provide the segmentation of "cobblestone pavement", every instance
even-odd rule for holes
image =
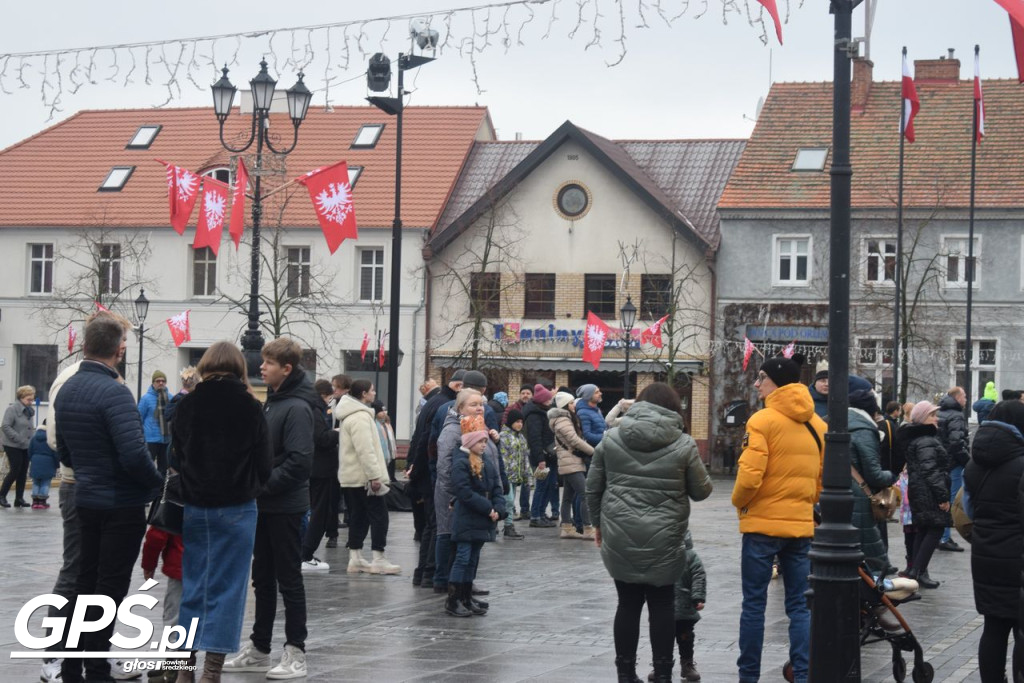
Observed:
[[[441,597],[410,584],[416,550],[410,514],[392,513],[388,556],[404,568],[401,576],[346,575],[347,550],[321,548],[317,555],[333,566],[329,573],[306,574],[309,634],[307,653],[310,681],[421,681],[469,682],[540,681],[614,681],[612,622],[616,602],[614,588],[592,543],[558,539],[558,529],[520,529],[528,537],[523,541],[499,541],[484,548],[478,582],[491,589],[489,615],[456,620],[443,614]],[[734,681],[740,604],[739,537],[735,515],[729,501],[732,481],[718,478],[711,498],[693,506],[691,524],[695,545],[708,571],[708,602],[696,630],[696,659],[705,682]],[[50,511],[0,509],[0,682],[38,680],[38,661],[11,660],[8,653],[21,648],[15,641],[13,626],[17,612],[30,597],[50,591],[60,564],[60,517],[55,505]],[[902,609],[936,671],[935,681],[978,681],[976,651],[983,621],[974,611],[968,553],[937,552],[930,571],[943,585]],[[780,582],[773,582],[769,596],[762,681],[782,681],[781,668],[787,657],[786,621]],[[861,649],[863,681],[892,681],[889,646],[877,643]],[[647,673],[651,655],[643,629],[639,656],[641,677]],[[283,637],[283,610],[278,618],[273,657],[279,657]],[[227,683],[265,680],[261,674],[224,675]],[[898,550],[893,562],[901,565],[902,535],[896,525],[889,526]],[[245,630],[252,625],[252,600],[250,596]],[[133,587],[142,585],[141,569],[136,571]]]

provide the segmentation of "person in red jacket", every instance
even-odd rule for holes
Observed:
[[[143,542],[141,565],[146,580],[153,579],[159,562],[162,557],[162,572],[167,578],[163,611],[163,623],[165,627],[177,625],[183,587],[182,577],[183,540],[181,535],[172,533],[150,526]],[[176,681],[178,672],[174,670],[164,672],[164,681]]]

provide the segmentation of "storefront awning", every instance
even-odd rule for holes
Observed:
[[[501,358],[481,357],[477,365],[479,369],[498,368],[512,370],[579,371],[593,372],[593,368],[591,364],[580,359],[547,357],[533,358]],[[664,361],[646,359],[630,360],[630,371],[636,372],[663,373],[667,371],[667,365]],[[456,357],[435,355],[430,357],[434,365],[443,368],[470,368],[471,364],[468,359]],[[624,369],[624,358],[602,359],[599,371],[621,373]],[[674,364],[677,371],[698,373],[705,367],[702,361],[678,361]]]

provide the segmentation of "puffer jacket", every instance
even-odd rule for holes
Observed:
[[[586,468],[583,459],[580,454],[587,455],[593,455],[594,448],[583,439],[579,420],[567,409],[553,407],[548,412],[549,425],[555,437],[555,446],[558,462],[558,475],[565,475],[578,472],[584,472]]]
[[[1024,567],[1021,554],[1024,547],[1024,525],[1020,512],[1020,492],[1024,477],[1024,437],[1015,426],[999,421],[988,420],[975,433],[971,451],[971,459],[964,471],[964,484],[969,494],[974,513],[971,540],[971,567],[976,608],[979,614],[1006,619],[1017,619],[1019,600],[1021,572]]]
[[[813,508],[821,493],[826,424],[814,413],[814,403],[806,386],[799,384],[790,384],[778,388],[766,397],[764,409],[757,412],[748,420],[731,502],[738,510],[740,533],[756,533],[783,538],[811,538],[814,533]],[[815,441],[805,422],[817,433],[819,442]]]
[[[550,466],[556,462],[556,457],[554,451],[554,436],[547,417],[549,406],[530,401],[523,407],[524,423],[524,429],[529,447],[529,454],[531,468],[535,468],[542,462],[546,462]]]
[[[451,534],[452,523],[450,503],[454,495],[451,479],[452,459],[461,447],[461,428],[459,416],[453,406],[447,413],[443,427],[437,441],[436,479],[434,494],[434,502],[437,534]],[[508,481],[498,448],[489,438],[484,456],[498,473],[499,481],[504,491],[508,491]]]
[[[451,485],[455,501],[452,515],[451,538],[452,542],[495,541],[496,525],[489,516],[492,509],[497,512],[500,520],[506,517],[505,499],[499,474],[490,459],[485,456],[483,460],[483,470],[480,477],[475,476],[471,471],[468,451],[460,447],[453,455],[451,471]]]
[[[963,409],[954,397],[947,395],[940,400],[938,416],[939,420],[938,429],[938,438],[949,457],[951,461],[949,467],[959,466],[964,467],[969,460],[968,445],[968,428]]]
[[[598,407],[594,406],[584,400],[579,400],[576,404],[577,416],[580,422],[583,438],[592,446],[596,446],[601,440],[607,428],[607,424]]]
[[[880,462],[880,433],[875,423],[866,412],[855,408],[850,408],[848,412],[848,424],[851,437],[850,454],[852,467],[856,469],[872,494],[892,485],[896,478],[892,473],[882,468]],[[887,554],[877,524],[873,516],[871,504],[868,495],[851,476],[851,490],[854,502],[852,524],[859,529],[861,548],[868,566],[873,572],[884,571],[889,565]]]
[[[685,543],[686,557],[683,571],[675,586],[674,615],[676,621],[687,621],[694,622],[699,621],[701,617],[696,608],[696,603],[706,603],[706,572],[702,562],[693,548],[692,539],[689,530],[685,536]]]
[[[712,490],[711,480],[698,454],[695,441],[685,433],[681,416],[671,410],[646,402],[637,402],[622,419],[619,426],[610,430],[596,449],[586,483],[586,499],[593,525],[599,528],[602,536],[601,558],[611,577],[620,581],[658,586],[674,585],[685,565],[684,535],[687,531],[691,499],[697,501],[707,498]]]
[[[75,504],[80,508],[104,510],[145,505],[153,500],[160,491],[163,481],[154,464],[143,436],[142,423],[131,391],[118,381],[116,371],[98,361],[83,361],[78,372],[63,385],[54,407],[57,418],[57,449],[62,462],[67,462],[74,468],[76,481]]]
[[[519,485],[529,482],[530,474],[528,448],[524,434],[520,431],[516,431],[507,424],[501,429],[499,447],[500,453],[510,484]]]
[[[922,527],[952,527],[952,518],[949,512],[940,510],[938,504],[950,501],[951,472],[951,460],[938,438],[936,426],[928,424],[915,424],[909,423],[900,427],[896,436],[897,447],[905,453],[908,476],[908,496],[914,525]]]
[[[33,418],[36,412],[32,407],[23,405],[19,400],[8,406],[2,418],[2,440],[3,446],[27,450],[34,431]]]
[[[284,514],[303,513],[309,509],[309,481],[312,465],[314,446],[315,417],[311,405],[313,401],[319,399],[308,376],[299,368],[295,368],[276,391],[269,390],[264,410],[273,456],[273,468],[257,499],[259,513]]]
[[[56,452],[47,445],[45,428],[40,427],[33,436],[29,446],[30,465],[29,476],[33,479],[50,480],[55,476],[60,463]]]
[[[161,395],[165,407],[171,401],[166,388],[159,392],[151,385],[148,390],[139,401],[138,409],[143,422],[145,436],[147,443],[168,443],[170,438],[170,431],[162,432],[160,426],[162,416],[157,414],[164,409],[160,407]]]
[[[341,486],[350,488],[363,487],[371,480],[389,481],[383,451],[376,424],[372,407],[346,394],[339,401],[334,411],[334,416],[340,423],[338,480]]]

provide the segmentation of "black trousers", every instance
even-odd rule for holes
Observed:
[[[328,519],[325,533],[328,538],[337,539],[339,535],[339,515],[344,507],[342,492],[340,484],[335,476],[332,480],[331,510],[329,519]]]
[[[920,574],[926,573],[931,558],[938,545],[944,530],[942,527],[916,527],[914,543],[913,558],[913,569]]]
[[[382,496],[369,496],[364,487],[343,487],[342,489],[348,509],[350,522],[347,548],[361,550],[368,531],[371,537],[371,546],[372,550],[384,552],[386,546],[389,521],[387,506]]]
[[[335,507],[334,502],[334,496],[336,477],[323,478],[318,477],[309,479],[311,514],[301,548],[302,560],[307,561],[312,558],[325,532],[329,532],[332,512]],[[337,514],[334,513],[334,525],[337,526]]]
[[[1009,633],[1014,632],[1015,644],[1021,637],[1016,628],[1016,619],[1007,619],[985,615],[984,620],[984,625],[978,648],[979,672],[982,683],[1002,683],[1005,679],[1005,667]]]
[[[0,487],[0,498],[5,498],[13,484],[15,485],[16,499],[23,500],[29,462],[28,450],[6,446],[4,447],[9,463],[9,471]]]
[[[153,442],[147,442],[147,446],[154,461],[161,475],[165,475],[168,465],[168,445],[163,443]]]
[[[138,558],[146,526],[145,507],[139,506],[104,510],[77,508],[81,550],[76,589],[78,595],[106,595],[119,605],[128,593],[133,569]],[[111,623],[97,632],[84,633],[75,647],[63,646],[67,650],[81,650],[91,652],[109,651],[115,624]],[[90,659],[84,660],[85,675],[90,680],[109,680],[110,665],[107,659]],[[82,681],[83,659],[64,658],[61,668],[63,681],[74,683]],[[96,620],[101,614],[100,607],[90,606],[86,611],[86,620]]]
[[[680,657],[680,661],[685,662],[692,661],[694,657],[694,640],[695,638],[694,629],[696,622],[685,620],[676,620],[675,625],[676,642],[678,647]]]
[[[436,534],[436,516],[433,497],[425,497],[422,502],[424,520],[421,535],[419,550],[419,559],[417,569],[421,570],[424,576],[432,578],[435,572],[436,554],[435,550]]]
[[[671,659],[673,654],[673,641],[675,637],[674,602],[674,585],[660,586],[628,583],[616,580],[615,584],[618,595],[618,605],[614,621],[614,639],[616,656],[635,658],[639,640],[640,618],[644,603],[648,606],[649,630],[653,659]]]
[[[258,650],[268,654],[271,650],[274,622],[277,610],[277,595],[279,591],[285,607],[285,642],[304,651],[307,634],[306,617],[306,602],[301,567],[301,542],[300,535],[301,523],[304,513],[271,514],[258,513],[252,565],[252,580],[255,597],[255,616],[251,639]]]

